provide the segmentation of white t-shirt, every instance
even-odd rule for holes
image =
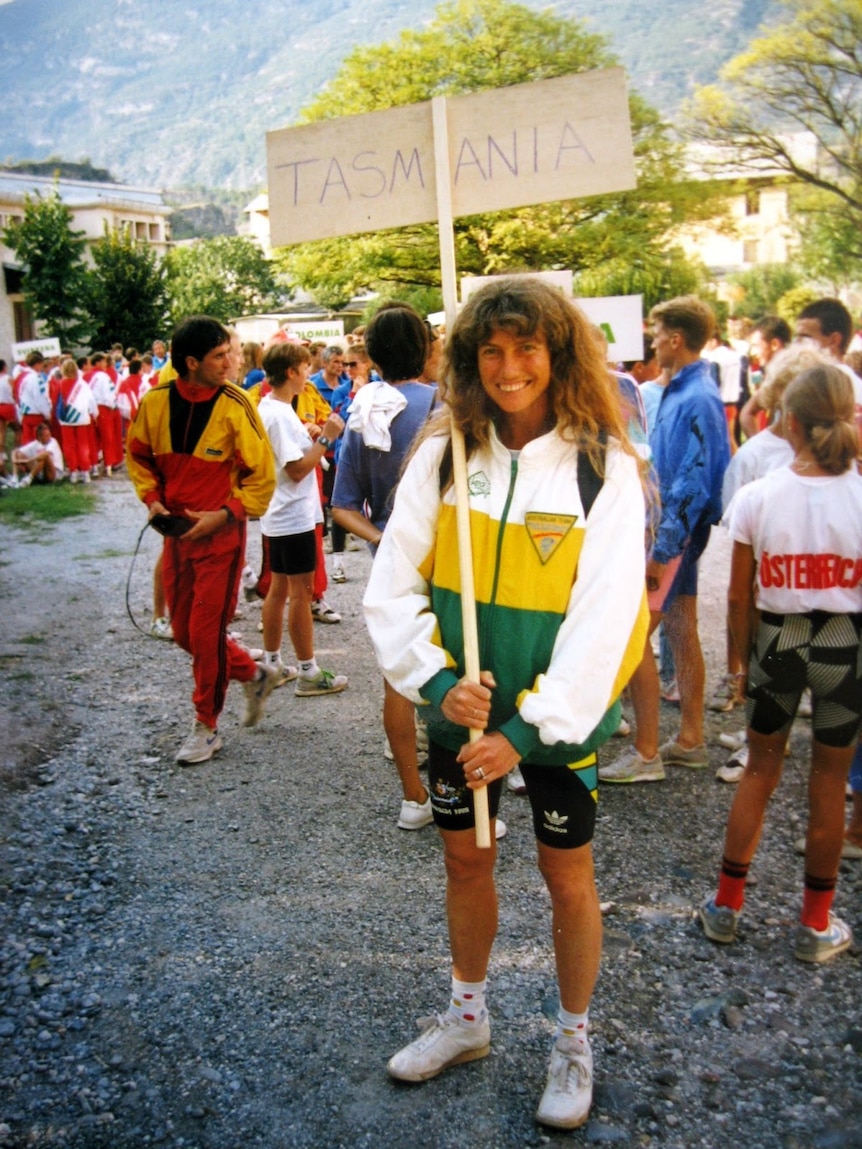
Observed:
[[[64,462],[61,449],[56,439],[51,437],[47,443],[43,444],[36,439],[16,449],[18,458],[26,462],[32,461],[47,452],[51,457],[58,475],[64,472]]]
[[[862,612],[862,477],[853,469],[839,476],[805,477],[784,466],[743,487],[733,499],[727,513],[731,538],[752,546],[757,563],[756,606],[761,609],[784,614],[821,610],[837,614]]]
[[[301,459],[313,442],[305,427],[289,403],[281,401],[270,394],[262,399],[258,410],[271,443],[275,459],[277,478],[276,487],[267,510],[260,520],[261,532],[268,537],[278,537],[302,533],[315,529],[316,524],[323,521],[317,477],[314,468],[298,484],[289,478],[284,469],[286,464]]]
[[[716,364],[719,374],[719,386],[722,402],[727,405],[735,404],[739,401],[741,386],[741,364],[739,355],[730,348],[721,344],[714,349],[701,351],[702,357]]]
[[[786,440],[765,429],[748,439],[733,456],[725,472],[722,487],[722,507],[726,513],[734,495],[743,486],[782,466],[789,466],[794,457],[793,449]]]

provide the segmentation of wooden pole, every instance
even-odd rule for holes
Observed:
[[[451,432],[461,595],[462,623],[466,679],[478,683],[480,668],[470,526],[465,441],[453,418]],[[434,97],[432,103],[439,241],[442,284],[448,331],[455,320],[457,303],[456,270],[446,103],[445,97]],[[487,786],[473,791],[476,837],[477,847],[490,849],[491,841]],[[471,743],[481,737],[481,731],[470,729],[469,734]]]

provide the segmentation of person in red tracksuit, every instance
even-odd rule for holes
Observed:
[[[127,435],[127,466],[133,483],[151,518],[168,514],[185,533],[165,537],[164,582],[175,642],[193,655],[195,722],[175,759],[183,765],[207,761],[223,746],[217,727],[230,679],[242,681],[247,699],[243,725],[257,724],[278,676],[257,664],[246,650],[227,636],[228,625],[235,611],[245,548],[246,519],[260,517],[266,510],[276,483],[272,450],[254,404],[241,389],[227,380],[231,365],[229,333],[217,320],[197,315],[182,321],[172,335],[172,360],[179,377],[153,388],[145,394]]]

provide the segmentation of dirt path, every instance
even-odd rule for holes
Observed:
[[[144,515],[124,477],[101,484],[98,513],[49,528],[4,531],[2,558],[0,877],[0,1146],[60,1145],[117,1149],[154,1145],[216,1149],[342,1146],[393,1149],[494,1149],[608,1141],[645,1147],[740,1146],[765,1149],[858,1149],[862,1144],[862,964],[857,950],[824,970],[803,967],[790,956],[789,941],[801,887],[801,863],[792,846],[805,824],[805,728],[801,728],[755,864],[740,941],[724,950],[708,944],[692,920],[691,909],[713,885],[731,791],[706,772],[674,770],[663,785],[603,789],[596,844],[600,896],[607,905],[605,959],[592,1013],[598,1089],[590,1125],[572,1137],[547,1137],[531,1119],[543,1081],[556,989],[548,943],[547,898],[536,871],[528,805],[507,794],[502,812],[510,831],[500,850],[501,922],[491,967],[492,1057],[416,1089],[396,1087],[384,1074],[385,1060],[412,1035],[414,1017],[444,1007],[448,986],[440,850],[433,829],[407,835],[394,827],[399,793],[381,749],[380,682],[361,620],[360,600],[369,561],[364,551],[347,554],[350,581],[328,593],[345,621],[316,629],[321,662],[351,676],[350,690],[332,699],[299,699],[279,690],[259,728],[240,729],[241,692],[232,687],[222,725],[226,748],[215,763],[179,770],[172,757],[191,720],[189,660],[178,648],[137,634],[125,614],[125,579]],[[724,657],[723,599],[728,542],[718,531],[703,563],[702,632],[713,684]],[[149,579],[159,540],[147,531],[131,584],[131,603],[142,626],[149,620]],[[862,866],[843,865],[839,909],[862,929]],[[254,641],[259,611],[250,607],[236,628]],[[711,734],[739,725],[733,716],[711,719]],[[663,734],[674,734],[674,711],[664,707]],[[726,756],[713,742],[713,766]]]

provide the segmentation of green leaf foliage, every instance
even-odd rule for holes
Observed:
[[[241,316],[277,307],[284,293],[277,283],[272,266],[255,243],[247,237],[220,236],[173,249],[167,256],[166,268],[171,314],[174,323],[191,314],[207,314],[226,323]]]
[[[819,277],[837,283],[846,282],[848,240],[850,258],[858,261],[862,226],[862,3],[858,0],[780,0],[786,17],[765,30],[722,70],[720,82],[698,90],[687,110],[687,133],[693,138],[720,145],[715,165],[763,173],[764,168],[787,173],[810,193],[798,203],[799,217],[795,220],[803,234],[804,261]]]
[[[604,37],[587,32],[580,22],[504,0],[456,0],[438,7],[435,20],[422,31],[405,31],[393,42],[354,49],[323,93],[305,109],[302,119],[307,122],[426,101],[438,95],[455,95],[591,70],[616,64]],[[630,97],[638,185],[635,191],[462,218],[455,223],[458,274],[484,275],[497,272],[568,268],[581,274],[612,262],[653,261],[665,250],[668,230],[684,220],[714,214],[707,188],[692,189],[680,180],[682,155],[655,111],[637,96]],[[320,303],[335,308],[360,291],[377,291],[388,297],[412,288],[440,288],[437,228],[419,226],[342,239],[330,239],[279,250],[275,263]]]
[[[93,326],[92,345],[103,348],[120,341],[124,347],[147,348],[155,336],[164,334],[168,320],[168,298],[163,266],[155,252],[146,244],[137,242],[127,231],[106,231],[104,238],[92,248],[94,266],[89,275],[88,303]]]
[[[43,335],[59,338],[63,347],[72,348],[86,344],[89,333],[89,323],[85,307],[87,284],[87,271],[84,259],[85,244],[84,232],[72,230],[73,215],[55,190],[45,197],[39,194],[26,196],[22,221],[8,225],[3,234],[4,243],[12,250],[25,269],[23,287],[25,299],[33,316],[40,323]]]

